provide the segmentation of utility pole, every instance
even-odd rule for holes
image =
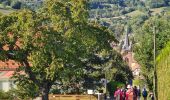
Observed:
[[[153,87],[154,96],[155,100],[157,100],[157,78],[156,65],[156,28],[154,25],[153,30],[153,36],[154,48],[154,52],[153,50],[154,54],[154,71],[153,76],[154,74],[153,79],[153,83],[154,89]]]
[[[157,95],[157,77],[156,64],[156,26],[154,25],[153,29],[153,33],[154,37],[153,35],[154,40],[153,38],[154,44],[154,52],[153,50],[154,54],[154,73],[152,74],[154,74],[153,78],[153,82],[154,90],[153,88],[154,96],[154,100],[158,100]],[[158,1],[156,0],[156,6],[158,6]],[[154,24],[155,24],[155,23],[154,22]]]

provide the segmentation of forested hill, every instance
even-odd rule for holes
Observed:
[[[129,32],[132,33],[137,26],[142,25],[147,19],[153,15],[163,13],[169,10],[170,0],[89,0],[89,9],[90,21],[96,21],[102,25],[106,26],[107,27],[112,31],[114,32],[116,37],[119,38],[121,37],[124,31],[124,26],[129,25]],[[8,13],[7,10],[16,9],[21,9],[26,7],[27,8],[34,9],[34,10],[40,7],[42,3],[43,2],[40,2],[32,3],[32,1],[25,3],[24,0],[0,0],[0,12],[3,12],[4,14]],[[42,0],[38,0],[36,1],[40,1]],[[26,0],[28,1],[30,0]]]
[[[90,12],[89,10],[90,20],[92,21],[96,21],[102,25],[106,26],[116,34],[114,35],[118,38],[121,38],[122,34],[123,36],[125,26],[129,25],[129,32],[132,33],[148,19],[153,15],[160,14],[165,12],[169,10],[170,0],[90,0],[89,4],[90,6]]]
[[[112,17],[117,16],[122,14],[126,14],[135,10],[140,9],[157,8],[162,7],[169,6],[170,2],[170,0],[90,0],[90,8],[93,12],[93,10],[97,10],[98,12],[101,16],[102,17]],[[94,12],[93,14],[95,14]]]

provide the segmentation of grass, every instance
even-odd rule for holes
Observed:
[[[162,50],[160,54],[157,58],[157,80],[158,84],[157,82],[158,86],[158,96],[160,100],[169,100],[170,98],[170,94],[169,96],[170,92],[170,89],[169,91],[170,85],[170,78],[169,80],[170,72],[170,42],[168,42],[166,47]]]
[[[149,9],[152,11],[152,15],[159,14],[167,7],[163,7],[159,8]]]
[[[15,10],[11,10],[13,9],[9,6],[5,6],[5,8],[3,4],[0,4],[0,13],[1,13],[6,15],[11,13]]]
[[[138,10],[131,12],[125,15],[128,15],[126,16],[134,17],[139,16],[144,14],[144,13]]]
[[[162,7],[158,8],[150,9],[152,11],[152,15],[160,14],[162,11],[166,11],[166,12],[170,10],[170,7]]]
[[[5,6],[2,4],[0,4],[0,8],[5,9],[11,9],[11,6]]]

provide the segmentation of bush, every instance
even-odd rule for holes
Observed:
[[[108,90],[110,95],[113,96],[114,92],[115,91],[117,87],[125,87],[125,84],[120,82],[112,81],[111,81],[107,84],[107,88]]]
[[[15,9],[20,9],[21,7],[21,2],[17,1],[15,3],[14,1],[12,5],[11,3],[12,8]]]
[[[131,7],[130,8],[129,7],[127,11],[130,12],[135,11],[135,8]]]
[[[0,100],[14,100],[16,98],[12,95],[14,94],[10,92],[11,91],[5,92],[1,90],[0,91]]]
[[[143,80],[139,79],[134,79],[133,82],[133,86],[144,86],[145,84]]]
[[[128,13],[129,12],[125,10],[121,10],[120,13],[121,14],[123,15]]]

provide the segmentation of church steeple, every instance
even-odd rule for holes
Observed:
[[[128,26],[126,26],[126,29],[124,41],[122,49],[125,51],[129,51],[131,49],[131,45],[129,41],[129,33]]]

